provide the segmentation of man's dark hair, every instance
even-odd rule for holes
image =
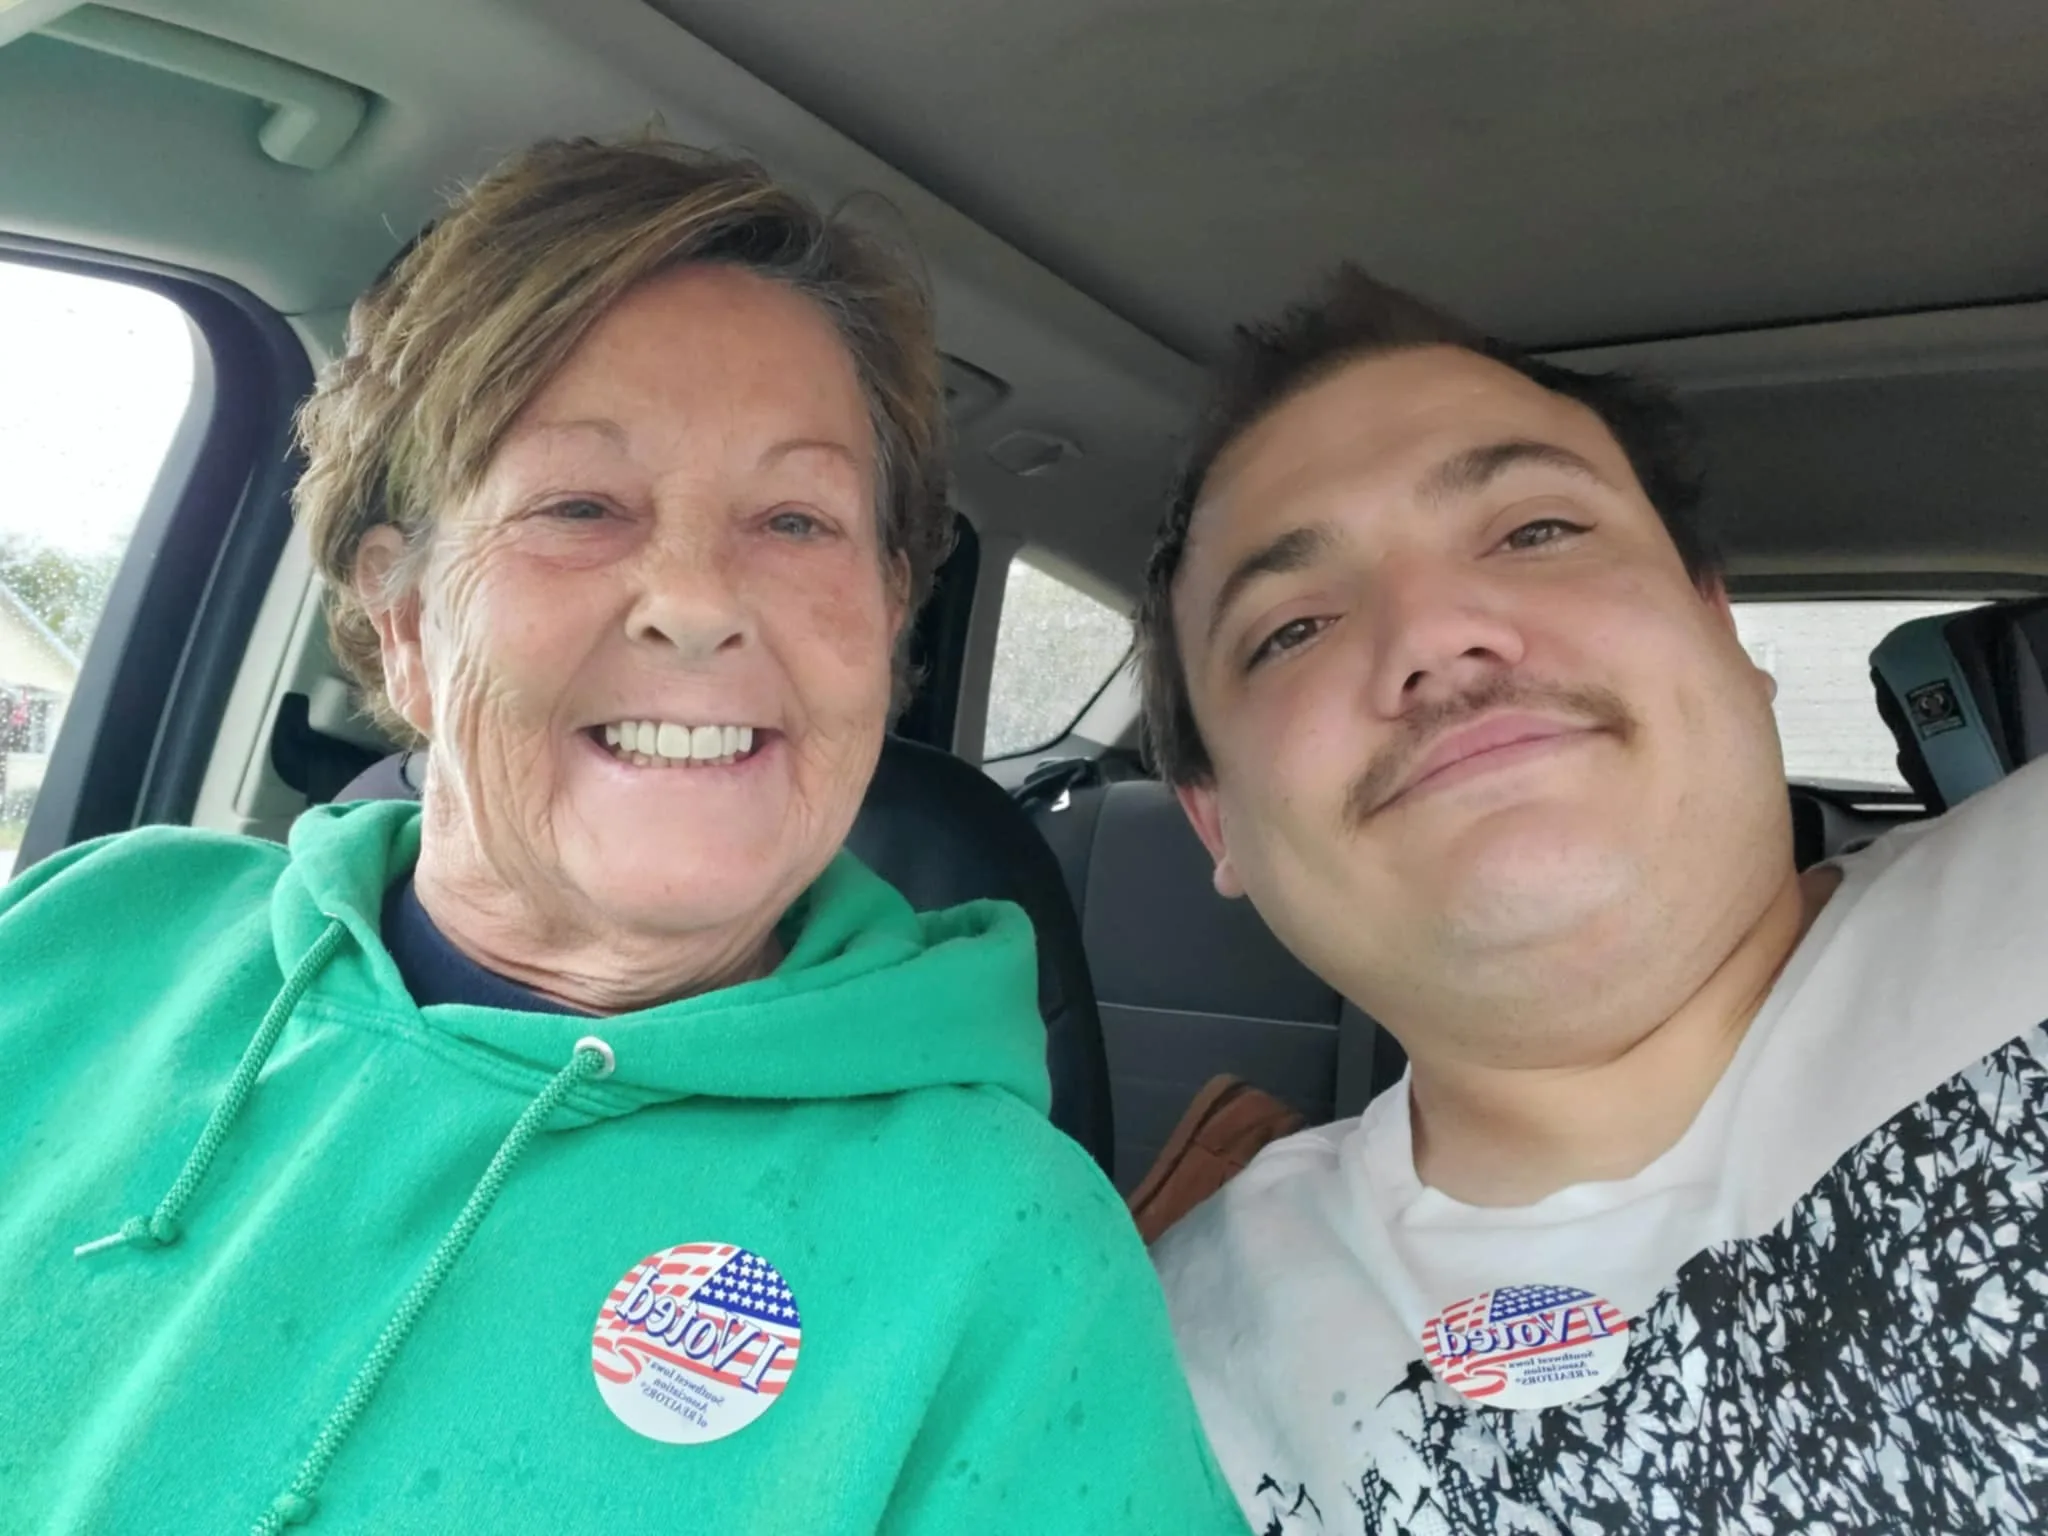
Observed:
[[[1215,461],[1230,445],[1290,398],[1354,362],[1412,349],[1449,345],[1484,356],[1593,411],[1612,432],[1695,584],[1703,587],[1719,576],[1720,559],[1697,521],[1702,485],[1690,426],[1672,395],[1660,386],[1620,373],[1586,373],[1546,362],[1348,264],[1334,271],[1316,296],[1287,308],[1274,322],[1237,327],[1232,354],[1219,370],[1148,563],[1136,624],[1147,742],[1155,768],[1169,784],[1206,783],[1214,769],[1194,718],[1172,613],[1172,590],[1183,559],[1193,513]]]

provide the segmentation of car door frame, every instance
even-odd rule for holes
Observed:
[[[292,447],[292,414],[312,383],[307,350],[281,315],[234,282],[159,262],[35,238],[0,234],[0,259],[119,282],[160,294],[180,307],[193,331],[195,357],[193,394],[138,518],[89,644],[17,856],[16,872],[74,843],[145,824],[189,821],[244,649],[290,529],[289,496],[300,466]]]

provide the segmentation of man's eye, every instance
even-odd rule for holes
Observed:
[[[1265,638],[1253,651],[1247,662],[1247,671],[1274,656],[1299,647],[1325,627],[1329,621],[1319,617],[1305,617],[1296,619],[1282,625]]]
[[[1533,521],[1514,530],[1503,542],[1510,549],[1530,549],[1553,543],[1565,537],[1586,531],[1583,526],[1560,518],[1546,518]]]

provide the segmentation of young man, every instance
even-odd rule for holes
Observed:
[[[1152,563],[1141,623],[1154,750],[1216,862],[1217,889],[1250,898],[1281,940],[1406,1047],[1411,1074],[1360,1117],[1283,1140],[1162,1240],[1156,1254],[1205,1423],[1260,1532],[2038,1531],[2048,1509],[2048,773],[2026,770],[1954,813],[1829,867],[1796,873],[1769,680],[1744,655],[1713,558],[1692,522],[1698,495],[1675,408],[1643,385],[1549,367],[1349,270],[1317,301],[1245,335]]]

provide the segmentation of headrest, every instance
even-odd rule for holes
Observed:
[[[1225,899],[1214,890],[1212,862],[1171,790],[1156,781],[1136,780],[1105,785],[1096,792],[1103,797],[1087,874],[1083,919],[1098,997],[1105,1003],[1158,1009],[1334,1024],[1341,1001],[1332,988],[1308,971],[1273,935],[1249,901]]]
[[[1881,714],[1899,744],[1900,773],[1934,811],[1944,811],[2048,751],[2048,597],[1991,604],[1956,614],[1912,620],[1891,632],[1871,654],[1872,675]]]

